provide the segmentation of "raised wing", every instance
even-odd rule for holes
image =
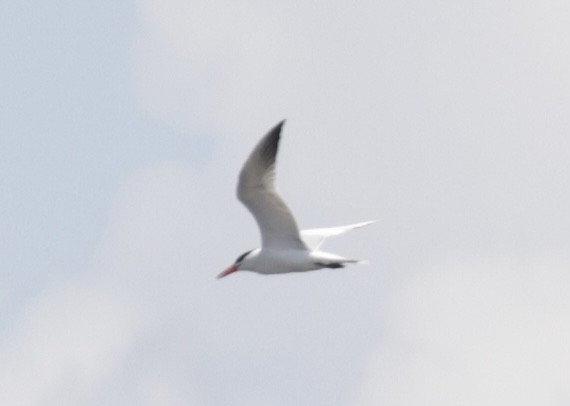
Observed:
[[[318,250],[328,237],[336,236],[347,232],[354,229],[366,226],[375,222],[376,221],[367,221],[349,225],[326,228],[322,228],[306,230],[301,231],[301,237],[305,244],[312,250]]]
[[[298,228],[294,218],[288,207],[276,191],[274,183],[275,179],[275,166],[281,130],[284,123],[283,120],[267,133],[256,146],[245,163],[239,175],[237,190],[238,199],[247,207],[257,221],[262,236],[262,247],[276,249],[307,249],[300,237]]]

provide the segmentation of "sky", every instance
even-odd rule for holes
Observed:
[[[570,295],[570,255],[570,137],[570,6],[564,1],[421,1],[304,2],[143,0],[23,2],[2,2],[0,21],[0,333],[0,403],[14,405],[109,405],[274,406],[537,405],[570,405]],[[299,274],[264,276],[242,271],[218,281],[214,277],[241,253],[260,244],[255,221],[234,196],[237,173],[256,141],[281,119],[286,119],[278,161],[277,184],[302,228],[333,226],[374,219],[377,223],[326,243],[327,251],[370,261],[368,265]]]

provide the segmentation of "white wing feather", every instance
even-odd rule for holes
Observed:
[[[290,210],[275,189],[275,166],[281,130],[284,120],[266,134],[253,150],[240,172],[237,190],[238,199],[247,207],[257,221],[261,234],[263,248],[280,249],[306,249],[306,245],[301,239],[296,222]]]
[[[362,222],[349,225],[326,228],[323,228],[304,230],[301,231],[301,237],[305,244],[312,250],[317,250],[324,243],[327,238],[343,234],[351,230],[369,225],[376,221],[368,221],[366,222]]]

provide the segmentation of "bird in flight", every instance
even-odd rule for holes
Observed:
[[[291,212],[275,188],[275,168],[279,142],[284,120],[267,133],[254,148],[240,172],[237,187],[237,197],[253,215],[261,231],[262,247],[250,250],[240,255],[232,265],[218,275],[218,279],[240,270],[246,270],[264,274],[275,274],[316,270],[324,268],[342,268],[349,263],[362,262],[319,250],[324,241],[329,237],[339,235],[351,230],[371,224],[373,221],[362,222],[354,224],[329,228],[312,229],[300,231]]]

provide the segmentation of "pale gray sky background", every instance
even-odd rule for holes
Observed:
[[[0,403],[8,405],[115,405],[280,406],[473,405],[570,405],[570,210],[570,7],[566,1],[426,1],[301,2],[148,0],[55,2],[2,2],[0,13],[1,93],[0,156]],[[330,242],[330,251],[371,261],[367,267],[268,277],[241,272],[218,282],[214,276],[242,252],[258,245],[258,232],[251,216],[233,197],[237,173],[252,146],[272,125],[287,117],[278,167],[278,185],[304,229],[377,219],[377,224]]]

